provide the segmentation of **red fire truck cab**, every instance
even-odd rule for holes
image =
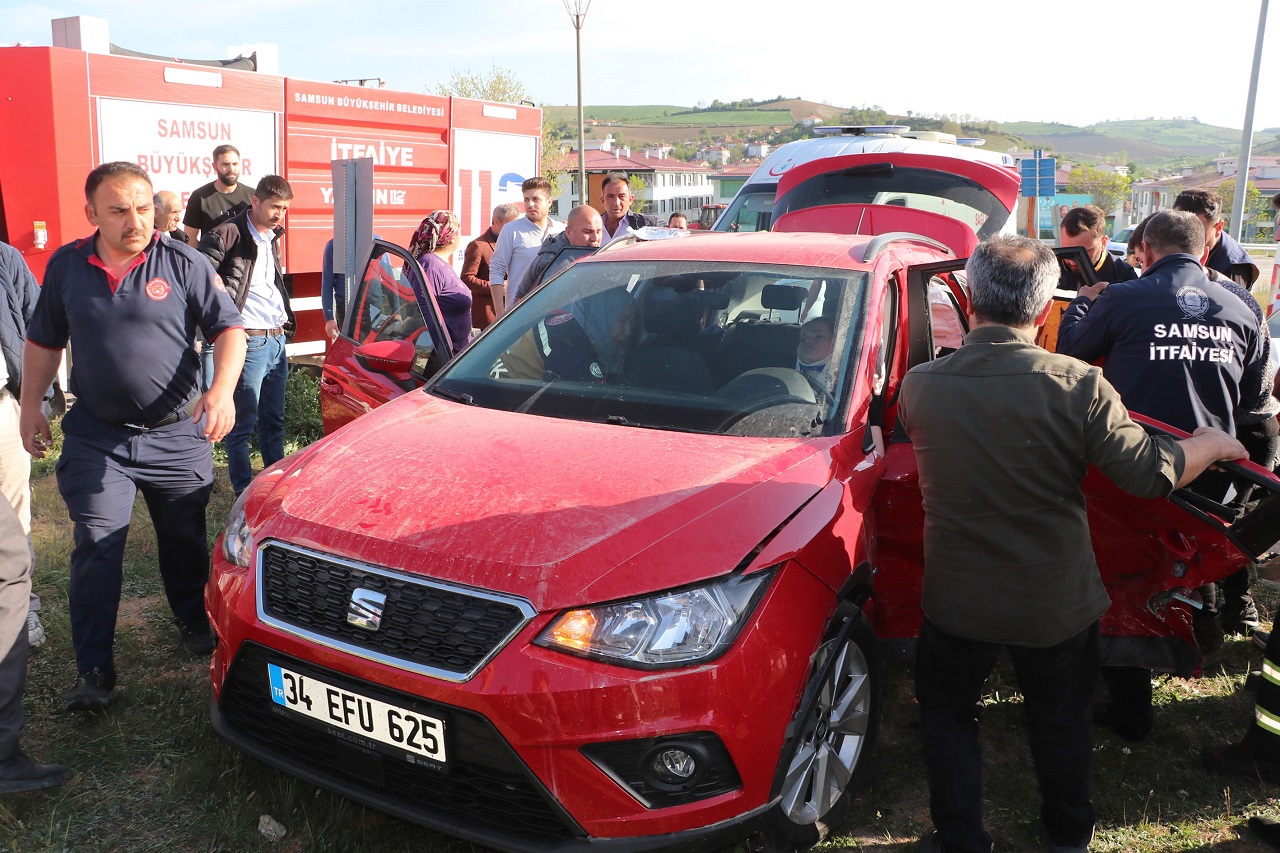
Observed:
[[[0,238],[18,248],[39,279],[54,249],[91,231],[84,209],[83,185],[89,170],[106,161],[129,160],[148,170],[156,190],[173,190],[185,201],[192,191],[213,179],[212,150],[223,142],[235,145],[242,154],[242,181],[253,186],[263,174],[282,174],[294,189],[284,246],[285,268],[291,280],[298,329],[289,351],[292,358],[324,352],[320,288],[323,246],[333,236],[332,160],[366,157],[374,159],[374,231],[387,240],[406,246],[414,229],[431,209],[451,208],[461,216],[464,244],[486,230],[494,204],[521,201],[520,182],[538,173],[542,113],[538,108],[296,79],[261,72],[110,53],[106,38],[81,40],[78,19],[54,20],[54,47],[0,47]]]

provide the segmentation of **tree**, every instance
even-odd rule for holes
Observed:
[[[532,102],[532,97],[523,84],[512,71],[495,65],[487,72],[453,70],[449,82],[439,84],[435,92],[440,95],[515,104],[525,101]]]
[[[643,176],[633,172],[628,176],[628,184],[633,199],[631,209],[638,213],[643,213],[648,201],[643,197],[649,185],[649,181]]]
[[[523,103],[532,104],[533,99],[531,94],[511,70],[493,65],[488,72],[454,69],[448,82],[439,84],[435,92],[440,95],[515,104]],[[565,122],[555,123],[549,118],[549,114],[544,108],[540,165],[541,175],[551,183],[551,196],[554,200],[560,193],[564,171],[561,167],[560,141],[570,137],[572,129]]]
[[[1126,176],[1107,172],[1091,167],[1080,167],[1071,172],[1066,191],[1072,194],[1090,194],[1093,198],[1093,204],[1101,208],[1109,214],[1113,211],[1130,196],[1130,178]]]
[[[1265,198],[1252,182],[1247,182],[1246,195],[1244,209],[1244,225],[1252,224],[1265,226],[1271,221],[1270,200]],[[1230,178],[1218,186],[1217,190],[1222,198],[1222,216],[1225,223],[1230,226],[1230,219],[1234,206],[1234,194],[1236,186],[1235,178]]]

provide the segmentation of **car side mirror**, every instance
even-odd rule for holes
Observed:
[[[415,357],[415,348],[413,343],[407,340],[384,340],[363,344],[354,350],[354,355],[372,369],[389,373],[406,373],[411,370]]]

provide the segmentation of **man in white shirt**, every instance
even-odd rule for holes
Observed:
[[[237,496],[249,485],[253,475],[250,459],[250,440],[256,430],[264,466],[269,466],[284,456],[284,408],[287,376],[286,335],[291,335],[294,327],[289,293],[284,282],[278,239],[284,234],[284,219],[294,194],[284,178],[269,174],[261,179],[251,198],[251,207],[209,231],[201,240],[199,250],[211,259],[222,283],[242,314],[248,339],[245,361],[234,395],[236,422],[225,438],[229,476]],[[207,381],[212,381],[213,365],[211,352],[215,347],[205,346],[204,363]]]
[[[634,199],[627,176],[621,172],[611,172],[606,175],[602,188],[600,202],[603,213],[603,234],[602,244],[607,244],[617,238],[646,226],[656,226],[658,223],[655,217],[644,215],[630,211]]]
[[[490,263],[490,288],[496,311],[500,314],[508,308],[507,283],[511,282],[510,301],[514,303],[515,291],[546,239],[562,232],[566,225],[549,218],[551,186],[544,177],[534,177],[523,181],[522,190],[525,206],[525,217],[509,222],[500,232]]]

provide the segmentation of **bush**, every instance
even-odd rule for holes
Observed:
[[[308,445],[322,436],[322,422],[319,399],[319,380],[311,367],[291,365],[286,385],[285,413],[286,454]]]

